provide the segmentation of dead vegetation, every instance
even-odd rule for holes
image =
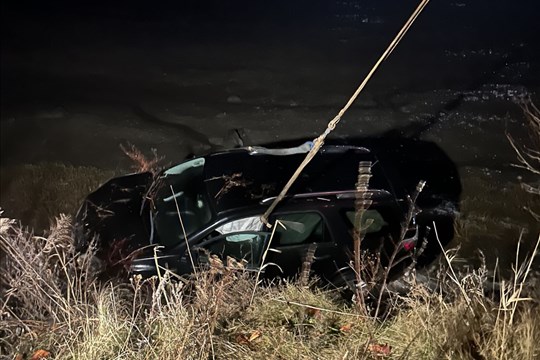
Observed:
[[[391,299],[394,312],[385,319],[372,317],[343,301],[334,290],[284,282],[271,287],[260,285],[250,306],[251,293],[257,281],[236,262],[223,263],[216,257],[209,268],[198,272],[196,278],[178,280],[174,274],[166,272],[147,280],[135,277],[128,283],[113,279],[106,282],[96,282],[90,254],[75,254],[70,237],[70,219],[60,216],[47,237],[37,237],[20,229],[14,222],[2,218],[1,248],[2,300],[0,307],[1,355],[28,358],[39,349],[51,354],[49,358],[68,359],[124,358],[131,359],[158,358],[162,359],[255,358],[284,359],[374,359],[382,358],[427,359],[536,359],[540,354],[540,312],[530,273],[532,257],[520,267],[516,267],[513,280],[502,284],[498,302],[485,296],[484,289],[487,273],[483,268],[461,275],[451,271],[452,253],[446,253],[450,266],[441,268],[436,292],[413,282],[411,293],[406,297],[396,295]]]
[[[115,175],[114,171],[100,169],[92,167],[74,166],[55,163],[40,163],[6,167],[0,167],[0,204],[5,209],[8,216],[22,221],[37,232],[49,229],[51,220],[60,214],[74,214],[80,205],[85,196],[107,180]]]
[[[154,175],[158,173],[161,168],[160,164],[164,160],[164,156],[159,156],[156,149],[151,149],[152,156],[150,158],[146,156],[143,152],[134,145],[129,143],[125,145],[120,144],[120,148],[125,155],[134,162],[131,168],[138,172],[142,173],[146,172],[150,172]]]
[[[10,217],[23,221],[25,225],[40,233],[49,229],[51,220],[60,214],[74,214],[83,200],[88,194],[113,176],[119,175],[117,171],[100,169],[87,166],[77,166],[55,163],[40,163],[6,167],[0,167],[0,203]],[[132,170],[139,172],[151,172],[155,175],[159,170],[164,158],[158,155],[155,149],[150,149],[152,156],[147,156],[132,144],[120,145],[121,150],[133,161]]]
[[[529,129],[530,142],[531,146],[521,146],[517,144],[513,137],[509,134],[506,135],[517,156],[518,163],[513,166],[527,170],[531,174],[540,177],[540,111],[533,102],[529,99],[518,101],[518,103],[522,110],[527,121],[527,125]],[[521,185],[525,191],[533,195],[538,199],[540,196],[540,182],[538,182],[531,184],[523,182]],[[529,212],[533,215],[536,220],[540,222],[540,213],[539,213],[529,208]]]

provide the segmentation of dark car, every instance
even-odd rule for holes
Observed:
[[[396,248],[400,258],[417,252],[425,238],[427,245],[418,260],[420,264],[430,263],[440,252],[440,246],[429,229],[435,221],[440,242],[445,245],[452,239],[454,218],[458,207],[461,186],[456,167],[443,152],[433,143],[393,139],[392,141],[364,140],[365,146],[341,144],[325,145],[304,170],[269,218],[270,225],[280,221],[274,233],[261,222],[260,218],[300,164],[309,150],[309,143],[293,148],[273,148],[249,147],[214,153],[188,160],[165,170],[155,176],[149,173],[134,174],[112,179],[87,197],[76,217],[76,240],[79,248],[84,248],[93,239],[97,239],[102,256],[113,262],[130,254],[129,271],[147,276],[155,274],[158,266],[182,274],[193,273],[192,258],[195,266],[205,264],[210,254],[244,261],[246,269],[256,271],[261,268],[263,251],[270,246],[265,262],[273,264],[264,268],[263,275],[267,277],[289,277],[297,275],[309,248],[315,249],[311,270],[321,278],[334,282],[345,272],[349,272],[353,243],[357,173],[360,161],[371,164],[370,194],[372,202],[362,218],[364,235],[362,249],[380,253],[383,267],[388,264],[388,257]],[[413,193],[419,180],[425,180],[427,184],[417,200],[413,217],[406,223],[410,203],[407,197]],[[404,269],[404,262],[391,273],[397,274]],[[404,237],[401,231],[403,226],[408,227]]]

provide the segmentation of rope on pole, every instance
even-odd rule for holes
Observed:
[[[278,204],[286,195],[291,186],[296,180],[303,170],[313,158],[323,145],[326,138],[336,127],[343,116],[357,98],[382,62],[386,60],[396,47],[410,28],[416,19],[430,0],[422,0],[412,14],[374,65],[343,108],[338,113],[328,124],[324,133],[314,140],[312,148],[279,194],[266,211],[261,217],[261,221],[269,228],[273,226],[267,221],[270,215]]]

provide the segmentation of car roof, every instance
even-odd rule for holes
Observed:
[[[289,155],[275,155],[262,152],[254,152],[247,148],[210,154],[205,157],[204,179],[209,200],[212,204],[216,213],[227,211],[232,209],[261,204],[263,200],[277,196],[306,156],[306,152]],[[372,177],[369,188],[391,190],[390,186],[382,170],[371,152],[365,148],[353,146],[330,145],[322,147],[293,184],[289,192],[291,198],[318,196],[329,193],[336,196],[339,192],[349,193],[354,190],[358,177],[358,169],[360,161],[372,161]]]

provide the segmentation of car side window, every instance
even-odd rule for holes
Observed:
[[[362,218],[360,221],[360,227],[366,234],[378,232],[382,230],[388,224],[383,217],[380,212],[374,209],[369,209],[364,211]],[[351,226],[355,226],[356,214],[354,210],[350,210],[345,212],[345,216]]]
[[[260,266],[263,248],[266,241],[270,234],[267,232],[235,232],[210,239],[207,244],[202,246],[208,253],[219,256],[224,262],[229,257],[239,260],[245,260],[249,266]]]
[[[324,220],[320,214],[315,212],[310,212],[308,213],[299,213],[279,214],[274,217],[273,222],[279,220],[282,225],[276,224],[277,227],[274,235],[273,244],[280,246],[286,246],[304,244],[328,242],[331,241],[331,237],[329,233]]]

